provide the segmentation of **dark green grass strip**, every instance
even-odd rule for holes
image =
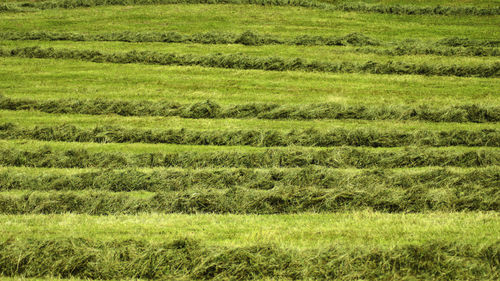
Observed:
[[[236,187],[225,189],[192,189],[151,193],[97,191],[91,190],[38,192],[40,191],[0,192],[0,214],[57,214],[69,212],[81,214],[104,215],[151,213],[225,213],[248,214],[282,214],[306,212],[339,212],[363,210],[367,209],[384,212],[466,211],[500,211],[500,192],[497,187],[486,187],[476,184],[441,187],[417,184],[407,188],[398,187],[388,188],[384,185],[372,185],[368,184],[356,187],[335,186],[327,189],[312,187],[283,186],[267,190],[261,190]]]
[[[0,33],[0,40],[32,40],[55,41],[110,41],[133,42],[154,42],[177,43],[221,44],[265,45],[272,44],[303,45],[358,46],[380,45],[378,41],[365,35],[357,33],[353,33],[343,36],[332,36],[328,37],[320,36],[310,36],[306,35],[298,36],[292,39],[286,39],[271,35],[258,34],[248,31],[241,33],[211,32],[192,34],[183,34],[176,32],[167,32],[163,33],[155,32],[140,33],[132,32],[119,32],[96,34],[85,34],[66,32],[63,33],[57,32],[33,31],[35,32],[12,32]],[[494,41],[474,41],[467,41],[477,47],[492,47],[500,45],[500,42]]]
[[[477,186],[486,189],[500,187],[500,167],[487,167],[483,169],[463,170],[458,170],[446,168],[435,168],[413,171],[397,171],[385,169],[359,170],[348,170],[330,169],[322,167],[309,167],[298,169],[250,169],[246,168],[228,169],[165,169],[149,171],[143,171],[135,169],[115,170],[103,170],[74,173],[64,173],[60,171],[46,171],[34,172],[30,169],[15,170],[9,169],[0,170],[0,190],[29,190],[38,191],[61,190],[82,190],[91,189],[113,191],[118,192],[143,190],[152,192],[167,191],[177,191],[191,189],[220,189],[240,187],[251,189],[267,190],[280,187],[314,187],[328,189],[332,188],[341,190],[360,189],[369,186],[380,186],[389,189],[410,189],[416,186],[439,189],[456,188],[468,189]]]
[[[476,77],[500,77],[500,63],[482,64],[474,66],[459,65],[421,64],[389,61],[384,63],[369,61],[364,63],[344,62],[308,61],[299,58],[293,59],[286,59],[278,57],[258,57],[241,54],[212,54],[203,56],[186,54],[160,53],[145,51],[141,52],[133,51],[121,53],[105,53],[95,50],[78,50],[43,48],[37,46],[11,49],[0,48],[0,56],[7,57],[40,58],[63,59],[76,59],[85,61],[117,63],[138,63],[164,65],[197,65],[207,67],[213,67],[235,69],[258,69],[272,71],[309,71],[341,73],[401,74],[451,76]]]
[[[495,7],[479,8],[471,6],[467,7],[448,7],[444,6],[424,7],[408,5],[372,5],[364,3],[343,3],[335,5],[311,0],[84,0],[53,0],[55,1],[31,2],[27,2],[16,5],[13,4],[6,6],[5,11],[9,11],[9,7],[16,8],[14,7],[42,9],[46,9],[63,8],[67,9],[83,7],[91,7],[109,5],[146,5],[169,4],[247,4],[271,6],[293,6],[335,11],[378,13],[387,14],[410,15],[468,15],[483,16],[500,15],[500,7]]]
[[[98,126],[91,129],[78,128],[72,125],[67,125],[26,128],[17,126],[11,123],[0,124],[0,139],[29,139],[47,141],[82,142],[115,143],[154,143],[196,145],[241,146],[275,147],[284,146],[308,146],[321,147],[344,146],[391,147],[414,145],[421,145],[438,147],[449,146],[479,146],[500,147],[500,131],[495,129],[431,131],[426,130],[404,131],[373,129],[360,128],[351,130],[342,128],[337,128],[323,131],[315,129],[295,130],[284,132],[277,130],[209,130],[171,129],[162,130],[158,129],[153,130],[147,129],[115,127],[111,126],[102,127]]]
[[[397,106],[385,105],[368,107],[363,105],[345,105],[337,103],[330,103],[299,105],[282,105],[270,103],[256,103],[238,104],[225,106],[209,100],[190,104],[182,104],[170,101],[153,102],[149,101],[119,101],[100,99],[85,100],[71,99],[48,100],[20,99],[12,99],[0,95],[0,109],[11,110],[35,110],[48,113],[105,115],[106,114],[117,114],[123,116],[179,116],[185,118],[243,118],[307,120],[316,119],[352,119],[375,120],[413,120],[437,122],[500,122],[500,106],[486,106],[473,104],[434,108],[426,106]]]
[[[12,147],[0,148],[0,166],[16,166],[58,168],[115,168],[138,167],[174,167],[193,168],[216,167],[255,168],[303,167],[312,165],[336,168],[388,168],[421,167],[431,166],[482,167],[494,165],[500,165],[500,154],[498,150],[492,149],[480,149],[468,150],[451,148],[447,149],[425,148],[370,149],[344,147],[332,149],[282,148],[273,148],[256,151],[221,151],[161,152],[141,153],[109,152],[94,152],[90,150],[81,148],[67,149],[54,149],[49,146],[43,146],[37,149],[22,150]]]
[[[65,32],[55,32],[35,31],[33,32],[14,32],[0,33],[0,40],[32,40],[55,41],[110,41],[133,42],[154,42],[177,43],[222,44],[263,45],[273,44],[302,45],[315,46],[319,45],[334,46],[363,46],[386,45],[396,45],[390,48],[358,48],[356,52],[369,53],[375,53],[385,55],[406,55],[429,54],[448,56],[500,56],[500,51],[496,48],[490,48],[500,46],[500,40],[471,40],[467,38],[450,37],[431,43],[425,43],[413,40],[396,43],[383,42],[360,33],[353,33],[343,36],[316,36],[302,35],[287,39],[271,35],[258,34],[248,31],[239,34],[233,33],[210,32],[193,34],[183,34],[176,32],[161,33],[157,32],[120,32],[96,34],[85,34]]]
[[[350,280],[364,279],[369,280],[415,279],[450,280],[494,280],[499,276],[495,269],[499,266],[500,246],[496,243],[475,247],[461,242],[435,241],[427,244],[401,245],[390,249],[348,248],[339,246],[316,250],[298,250],[282,248],[266,243],[254,246],[216,247],[205,246],[200,242],[188,239],[181,239],[159,243],[136,240],[101,242],[83,238],[18,240],[4,238],[0,243],[0,274],[4,276],[15,276],[20,275],[28,277],[55,276],[65,278],[118,279],[131,278],[172,280],[177,278],[205,280],[254,280],[266,278],[275,278],[281,280],[331,280],[335,279]]]

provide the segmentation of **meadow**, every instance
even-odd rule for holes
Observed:
[[[481,280],[500,279],[500,28],[500,0],[435,1],[379,0],[0,0],[0,280]]]

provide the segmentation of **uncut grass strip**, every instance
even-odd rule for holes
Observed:
[[[338,103],[328,103],[301,105],[282,105],[270,103],[255,103],[239,104],[224,106],[210,100],[188,104],[182,104],[169,101],[116,101],[103,99],[81,100],[67,99],[51,100],[13,99],[0,95],[0,109],[9,110],[35,110],[48,113],[81,114],[99,115],[110,114],[117,114],[123,116],[177,116],[185,118],[253,118],[278,120],[283,119],[305,120],[318,119],[351,119],[374,120],[415,120],[437,122],[500,122],[500,106],[486,106],[471,104],[434,108],[422,105],[416,107],[402,106],[391,106],[383,105],[370,107],[362,105],[345,105]]]
[[[226,189],[193,189],[174,191],[165,191],[153,193],[141,191],[125,192],[118,192],[87,190],[69,191],[27,191],[19,190],[0,193],[0,213],[13,215],[34,214],[60,214],[69,212],[78,214],[103,215],[152,213],[202,213],[269,214],[282,214],[308,212],[337,212],[371,210],[390,213],[440,211],[452,212],[459,211],[500,211],[500,191],[495,187],[487,188],[480,185],[471,185],[439,188],[417,184],[409,188],[388,188],[384,185],[368,185],[351,188],[339,187],[322,188],[289,186],[275,187],[269,190],[261,190],[238,187]]]
[[[426,75],[472,77],[500,77],[500,63],[485,63],[473,66],[463,65],[449,65],[418,63],[412,63],[389,61],[384,63],[371,61],[362,63],[343,61],[345,62],[307,61],[299,58],[289,59],[278,57],[258,57],[241,54],[222,54],[196,55],[152,52],[144,51],[139,52],[133,51],[122,53],[105,53],[95,50],[80,50],[41,48],[36,46],[10,49],[0,48],[0,56],[5,57],[72,59],[101,63],[105,62],[125,64],[132,63],[138,63],[164,65],[196,65],[208,67],[235,69],[257,69],[271,71],[290,71],[294,70],[339,73],[353,73]]]
[[[82,171],[72,171],[68,173],[60,171],[35,171],[31,168],[25,169],[16,169],[0,168],[0,190],[29,190],[38,191],[61,190],[85,190],[89,189],[121,192],[142,190],[151,192],[170,191],[177,191],[191,189],[222,189],[239,187],[251,189],[269,190],[275,188],[298,187],[314,187],[328,189],[361,189],[368,186],[378,186],[390,189],[411,189],[417,186],[426,189],[464,189],[480,187],[485,190],[500,186],[500,168],[496,166],[477,169],[458,170],[447,168],[433,168],[414,171],[397,171],[385,169],[355,170],[348,170],[330,169],[322,167],[311,167],[299,169],[251,169],[245,168],[227,169],[166,169],[147,171],[142,171],[137,169]]]
[[[6,166],[50,168],[116,168],[139,167],[171,167],[194,168],[216,167],[253,168],[267,168],[321,166],[336,168],[392,168],[436,166],[443,167],[449,166],[462,167],[483,167],[495,165],[500,165],[500,152],[496,149],[466,149],[457,147],[444,149],[420,147],[411,147],[392,149],[377,149],[342,147],[331,149],[284,148],[270,148],[253,151],[243,151],[234,148],[229,151],[200,151],[166,152],[148,152],[137,153],[114,151],[93,151],[84,147],[64,148],[56,149],[40,142],[39,146],[23,149],[12,146],[6,146],[0,147],[0,165]]]
[[[441,147],[452,146],[479,146],[500,147],[500,131],[493,129],[471,130],[448,130],[444,131],[418,130],[410,132],[406,131],[373,129],[369,128],[350,129],[336,128],[322,131],[313,128],[302,130],[295,130],[283,132],[278,130],[204,130],[174,129],[158,130],[104,126],[99,126],[89,129],[84,129],[71,125],[67,125],[27,128],[21,127],[11,123],[0,124],[0,139],[29,139],[47,141],[82,142],[111,143],[155,143],[193,145],[240,146],[274,147],[285,146],[308,146],[321,147],[344,146],[389,147],[396,147],[413,145]]]
[[[187,279],[214,280],[232,279],[237,280],[261,280],[267,278],[275,278],[283,280],[330,280],[340,278],[347,280],[369,279],[373,280],[404,279],[462,280],[479,279],[494,279],[498,276],[495,269],[498,264],[499,245],[494,242],[477,248],[465,243],[437,240],[424,244],[399,245],[390,249],[370,248],[351,248],[339,246],[331,246],[324,249],[300,250],[281,248],[269,243],[242,247],[213,247],[204,245],[202,241],[185,238],[157,243],[138,240],[101,242],[86,238],[16,240],[12,238],[0,241],[1,273],[4,277],[22,275],[28,277],[48,276],[105,279],[137,278],[146,279],[167,279],[183,277]]]
[[[468,15],[483,16],[500,15],[500,7],[482,7],[480,8],[472,6],[452,7],[448,6],[431,6],[425,7],[410,5],[372,5],[364,3],[343,3],[335,5],[317,1],[297,0],[200,0],[115,0],[111,1],[107,0],[89,0],[85,1],[77,0],[58,0],[54,1],[30,2],[21,3],[17,6],[24,7],[42,9],[48,9],[63,8],[68,9],[82,7],[90,7],[110,5],[147,5],[170,4],[243,4],[273,6],[292,6],[336,11],[374,13],[404,15]]]

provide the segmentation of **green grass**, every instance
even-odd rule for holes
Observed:
[[[359,33],[381,43],[376,46],[300,46],[291,44],[248,46],[239,44],[149,43],[86,41],[0,40],[2,50],[34,46],[115,53],[146,51],[204,56],[213,53],[355,63],[394,61],[429,66],[434,72],[411,72],[444,75],[480,75],[487,72],[491,78],[289,71],[292,67],[262,66],[240,58],[246,65],[283,71],[242,70],[191,66],[169,66],[128,63],[126,57],[107,64],[82,61],[93,55],[65,56],[72,59],[45,59],[12,57],[4,50],[0,59],[0,96],[4,110],[0,110],[1,136],[0,145],[0,280],[154,280],[210,280],[497,280],[500,228],[498,178],[500,166],[497,113],[500,103],[498,70],[475,67],[498,64],[497,48],[480,46],[488,40],[493,47],[500,38],[500,16],[466,15],[467,9],[453,10],[454,15],[402,15],[373,12],[348,12],[287,6],[182,4],[113,6],[43,10],[29,7],[14,12],[2,3],[42,2],[37,0],[0,0],[0,29],[2,34],[30,32],[96,35],[126,32],[136,39],[149,32],[190,35],[213,32],[232,38],[246,31],[287,41],[304,35],[330,37]],[[327,4],[358,3],[420,7],[500,7],[500,0],[358,0],[317,0]],[[371,113],[394,110],[394,120],[385,120],[381,113],[371,120],[320,119],[320,110],[306,105],[330,102],[334,112],[353,108]],[[222,114],[251,103],[280,107],[271,114],[241,115],[238,120]],[[381,55],[398,47],[443,55]],[[332,130],[351,145],[328,148],[312,146],[335,141],[334,135],[320,135]],[[207,105],[220,106],[217,115],[188,115]],[[165,112],[169,102],[182,108],[172,117],[153,116]],[[201,145],[183,145],[152,143],[100,143],[111,141],[171,142],[196,143]],[[453,47],[437,42],[443,39],[461,43],[461,38],[475,46]],[[471,146],[486,142],[494,147],[432,146],[441,144],[454,145],[456,139]],[[218,61],[205,66],[239,66],[219,56]],[[392,144],[395,138],[399,147],[377,148],[358,146]],[[309,112],[285,115],[291,107]],[[402,121],[408,112],[413,119],[434,121]],[[313,68],[302,70],[337,71],[333,68]],[[409,72],[393,67],[394,74]],[[302,115],[317,119],[294,120]],[[446,116],[438,120],[425,114]],[[283,145],[271,147],[257,147],[249,145]],[[184,131],[158,134],[170,129]],[[136,61],[147,62],[143,56]]]
[[[91,33],[107,31],[177,31],[183,33],[192,33],[214,31],[242,32],[248,30],[264,33],[278,34],[287,37],[303,34],[316,35],[343,35],[353,32],[358,32],[385,40],[400,40],[408,38],[409,33],[412,38],[432,40],[455,36],[476,39],[488,39],[497,40],[499,36],[498,26],[499,22],[498,17],[454,16],[439,17],[433,16],[407,16],[325,11],[293,7],[265,7],[253,5],[161,5],[157,6],[116,6],[65,10],[58,9],[24,13],[8,13],[0,14],[0,31],[33,31],[37,30]]]
[[[167,241],[184,238],[199,240],[208,245],[229,246],[249,246],[265,242],[288,248],[324,248],[341,245],[345,247],[354,248],[358,247],[369,248],[373,247],[388,248],[410,244],[424,244],[434,240],[459,241],[476,246],[497,242],[497,231],[500,226],[500,219],[496,213],[443,213],[411,214],[388,214],[369,212],[352,212],[354,213],[331,214],[260,215],[185,215],[177,214],[167,215],[153,214],[133,216],[112,216],[96,217],[85,215],[37,215],[15,216],[0,215],[0,237],[15,237],[21,240],[30,239],[86,238],[102,241],[136,239],[152,242]]]
[[[3,122],[9,122],[24,127],[31,128],[35,126],[45,127],[49,124],[53,126],[70,124],[82,128],[93,128],[97,126],[117,126],[129,129],[155,129],[159,130],[178,129],[207,130],[273,130],[284,131],[309,129],[313,128],[322,131],[339,128],[350,130],[358,129],[379,130],[385,130],[389,128],[403,132],[411,132],[417,130],[440,131],[463,130],[477,131],[485,129],[496,129],[500,125],[496,122],[492,123],[459,123],[385,120],[387,121],[347,120],[275,120],[253,119],[191,119],[176,117],[150,117],[146,116],[128,117],[112,115],[56,114],[52,114],[34,111],[18,111],[0,110],[0,117]]]
[[[493,6],[500,5],[500,0],[453,0],[455,1],[449,0],[398,0],[358,0],[354,2],[364,3],[374,4],[393,5],[406,5],[429,6],[435,6],[439,5],[444,6],[458,6],[456,7],[464,6],[487,7]],[[346,3],[353,2],[352,0],[316,0],[319,2],[335,4]],[[39,2],[50,1],[48,0],[0,0],[0,3],[21,2]]]
[[[185,145],[163,144],[131,143],[91,143],[69,142],[44,141],[30,140],[0,140],[0,148],[31,150],[35,150],[39,148],[44,147],[62,151],[66,150],[83,149],[93,152],[115,152],[138,153],[157,153],[161,152],[168,153],[199,152],[229,152],[233,151],[242,152],[265,152],[268,148],[262,147],[240,146]],[[479,148],[473,147],[458,146],[454,147],[441,147],[431,148],[435,151],[471,152],[481,150],[488,151],[489,153],[496,154],[500,153],[500,148],[488,147]],[[367,147],[362,150],[369,151],[391,151],[395,152],[400,151],[404,151],[406,147],[384,148],[371,148]],[[302,150],[307,151],[318,151],[327,149],[320,147],[309,147]],[[284,150],[289,150],[292,148],[281,148]]]
[[[496,6],[500,5],[500,0],[354,0],[317,0],[320,2],[337,4],[342,3],[358,2],[365,3],[373,4],[392,5],[404,5],[427,6],[438,6],[436,5],[445,6],[458,6],[456,7],[464,6],[485,7]],[[24,0],[18,0],[21,1],[26,1]]]
[[[230,146],[209,146],[187,145],[157,144],[133,143],[105,143],[87,143],[65,142],[36,141],[34,140],[0,140],[0,147],[5,148],[33,150],[42,146],[52,148],[56,150],[75,149],[85,149],[94,152],[119,152],[142,153],[148,153],[171,152],[175,153],[190,152],[194,152],[228,151],[235,150],[244,152],[263,151],[266,149],[261,147],[239,146],[232,147]],[[320,148],[311,148],[314,149],[322,149]],[[467,150],[470,148],[462,148]]]
[[[239,188],[255,190],[265,190],[280,189],[284,191],[300,188],[316,188],[323,191],[334,190],[342,190],[346,192],[350,190],[361,192],[368,188],[378,187],[395,192],[396,190],[418,188],[420,193],[429,189],[441,192],[448,190],[461,192],[461,197],[465,196],[465,190],[473,190],[477,188],[484,192],[496,187],[500,173],[500,167],[495,166],[476,168],[434,167],[399,169],[387,169],[383,171],[379,169],[342,169],[318,167],[294,168],[255,169],[241,168],[207,168],[199,169],[161,168],[117,169],[113,170],[103,169],[68,169],[13,167],[0,167],[0,190],[5,191],[27,190],[34,191],[78,191],[93,190],[118,192],[139,191],[159,192],[197,190],[205,191],[212,190],[223,190]]]
[[[30,174],[36,176],[40,176],[53,175],[57,176],[64,175],[76,175],[82,173],[103,172],[107,171],[105,170],[94,168],[40,168],[26,167],[0,166],[0,172],[16,174]],[[216,173],[221,171],[236,172],[241,169],[235,168],[222,168],[218,169],[210,168],[197,168],[189,169],[174,167],[167,168],[163,167],[155,167],[153,168],[147,167],[133,169],[144,173],[163,172],[180,172],[185,171],[198,172],[202,172],[206,171],[208,173],[212,172]],[[415,168],[398,168],[386,169],[387,172],[397,174],[407,174],[409,175],[435,171],[436,170],[444,169],[440,167],[419,167]],[[446,167],[447,171],[459,173],[464,173],[489,169],[500,169],[499,165],[489,167],[476,168],[460,167]],[[331,168],[331,172],[341,172],[349,175],[353,175],[374,170],[372,169],[336,168]],[[262,169],[258,169],[248,169],[248,171],[252,171],[265,173],[268,171],[298,171],[303,168],[288,168]],[[127,169],[113,169],[112,171],[116,172],[127,171]]]
[[[429,77],[410,75],[332,74],[328,73],[276,72],[253,70],[235,70],[194,67],[144,65],[131,64],[119,65],[106,63],[102,64],[69,60],[9,58],[0,58],[0,86],[5,96],[16,98],[34,97],[38,99],[91,99],[100,98],[118,100],[171,100],[182,103],[210,100],[225,104],[234,104],[251,102],[268,102],[284,104],[331,102],[346,104],[357,104],[378,105],[391,104],[395,105],[408,104],[414,105],[429,104],[436,106],[448,106],[452,104],[467,104],[500,105],[500,98],[495,91],[500,85],[500,79],[445,77]]]
[[[472,66],[484,64],[491,64],[498,61],[496,57],[458,57],[427,55],[416,55],[394,56],[372,54],[354,53],[352,47],[308,46],[271,45],[259,46],[246,46],[237,44],[217,45],[174,43],[169,44],[144,42],[140,43],[114,42],[94,42],[90,41],[84,42],[60,41],[0,41],[0,45],[9,48],[37,46],[43,48],[52,47],[56,49],[85,50],[96,50],[108,53],[114,53],[132,51],[148,51],[162,53],[191,54],[200,55],[205,55],[214,53],[233,54],[243,54],[251,56],[260,57],[275,56],[287,59],[301,58],[307,60],[338,62],[348,61],[351,62],[359,62],[374,61],[384,63],[390,61],[401,61],[409,63],[438,64],[449,65],[453,64],[467,66]]]
[[[74,143],[68,142],[49,142],[16,140],[16,141],[0,141],[1,165],[12,166],[43,167],[51,168],[89,168],[93,167],[104,168],[168,167],[199,168],[211,167],[224,168],[230,167],[241,168],[268,168],[321,166],[333,168],[393,168],[434,166],[483,167],[499,164],[499,149],[491,147],[477,148],[455,146],[435,148],[420,147],[378,148],[365,148],[339,147],[327,149],[321,148],[292,147],[268,148],[217,146],[210,146],[168,145],[135,143],[131,144]]]

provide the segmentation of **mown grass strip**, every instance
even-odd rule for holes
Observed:
[[[495,131],[498,126],[497,122],[473,123],[408,121],[382,120],[359,120],[353,119],[333,120],[329,119],[311,120],[298,120],[280,119],[276,120],[251,118],[238,119],[230,118],[209,118],[197,119],[174,116],[169,117],[147,116],[122,116],[113,114],[105,115],[72,114],[56,113],[46,113],[37,111],[17,110],[19,111],[0,110],[1,124],[12,123],[18,129],[25,128],[31,130],[36,127],[43,128],[50,124],[54,127],[74,126],[81,130],[90,130],[96,127],[105,128],[114,128],[135,129],[159,131],[170,130],[219,131],[278,131],[284,133],[292,131],[296,132],[313,129],[325,133],[339,128],[343,130],[351,130],[386,131],[390,127],[389,132],[400,132],[409,133],[419,131],[433,132],[468,131]]]
[[[26,240],[4,239],[0,244],[0,274],[7,276],[23,275],[29,277],[49,276],[103,279],[139,278],[148,279],[168,279],[184,277],[186,279],[249,279],[278,278],[284,280],[313,279],[318,280],[329,280],[339,278],[346,280],[357,280],[361,279],[380,280],[403,278],[428,279],[440,280],[493,279],[498,276],[495,269],[498,265],[499,244],[493,243],[477,248],[465,243],[436,240],[428,244],[406,245],[383,250],[378,248],[347,249],[336,246],[320,250],[300,251],[280,248],[270,244],[263,244],[245,247],[208,247],[195,240],[183,239],[158,243],[150,243],[137,240],[102,242],[89,239],[40,239]]]
[[[102,53],[96,50],[81,50],[42,48],[36,46],[10,49],[0,48],[0,56],[7,57],[40,58],[67,59],[75,59],[96,62],[106,62],[127,64],[132,63],[137,63],[167,65],[197,65],[207,67],[212,67],[236,69],[258,69],[272,71],[291,71],[295,70],[339,73],[350,73],[397,74],[427,75],[477,77],[498,77],[500,73],[500,63],[486,63],[475,65],[443,65],[423,63],[412,63],[388,61],[383,63],[371,61],[361,63],[344,61],[340,62],[307,61],[299,58],[291,59],[276,57],[259,57],[240,54],[226,54],[196,55],[152,52],[144,51],[139,52],[133,51],[122,53]]]
[[[476,169],[465,169],[435,168],[412,170],[390,170],[386,169],[350,170],[331,169],[322,167],[312,167],[296,169],[250,169],[246,168],[198,169],[156,169],[149,171],[135,169],[115,170],[76,171],[58,170],[44,170],[38,171],[31,168],[20,169],[0,168],[0,190],[29,190],[38,191],[61,190],[85,190],[90,189],[120,192],[141,190],[153,192],[166,191],[177,191],[191,189],[222,189],[239,187],[266,190],[285,187],[314,187],[328,189],[332,188],[342,190],[362,189],[368,186],[377,186],[393,189],[401,188],[408,189],[417,187],[442,189],[455,188],[465,189],[479,187],[486,189],[494,188],[500,185],[500,168],[496,166]]]
[[[192,145],[175,152],[175,146],[169,148],[170,152],[162,146],[149,147],[150,152],[140,151],[142,146],[132,145],[108,146],[98,143],[99,149],[71,143],[65,143],[59,148],[51,143],[38,142],[26,145],[13,143],[4,143],[0,149],[0,166],[15,166],[55,168],[115,168],[138,167],[175,167],[192,168],[215,167],[254,168],[305,167],[312,165],[336,168],[388,168],[421,167],[431,166],[482,167],[500,164],[500,152],[496,149],[479,149],[449,148],[441,149],[420,147],[416,148],[376,149],[341,147],[333,149],[287,148],[251,149],[246,151],[241,148],[228,147],[223,150],[208,146],[201,150]],[[134,149],[139,152],[133,153]]]
[[[412,5],[372,5],[364,3],[341,3],[335,5],[319,1],[301,0],[84,0],[56,0],[52,1],[30,2],[19,3],[18,7],[42,9],[53,9],[60,8],[69,9],[83,7],[91,7],[111,5],[147,5],[170,4],[243,4],[273,6],[292,6],[334,11],[374,13],[404,15],[468,15],[483,16],[500,15],[500,7],[487,7],[461,6],[457,7],[445,6],[424,7]]]
[[[186,104],[205,102],[209,99],[224,108],[231,105],[254,103],[301,106],[313,104],[336,103],[352,106],[364,105],[368,108],[382,108],[390,105],[393,110],[400,107],[417,108],[427,105],[431,110],[438,108],[449,108],[455,105],[477,105],[481,108],[499,107],[500,103],[497,88],[500,88],[500,79],[405,75],[337,74],[331,73],[290,71],[286,72],[255,70],[240,70],[194,66],[170,66],[135,64],[94,63],[90,62],[70,60],[20,58],[0,58],[2,65],[0,69],[0,86],[5,97],[18,100],[34,99],[38,101],[47,100],[83,100],[148,101],[156,103],[165,103],[165,100]],[[18,120],[25,120],[25,116],[19,116]]]
[[[440,131],[422,130],[408,131],[386,130],[367,128],[351,129],[337,128],[326,130],[318,130],[313,128],[302,130],[283,131],[277,130],[208,130],[174,129],[145,129],[110,126],[103,127],[99,126],[88,129],[80,128],[72,125],[50,126],[37,126],[33,128],[19,127],[12,123],[2,123],[0,127],[0,139],[29,139],[47,141],[82,142],[113,143],[156,143],[190,145],[245,146],[273,147],[294,146],[310,146],[321,147],[344,146],[391,147],[396,147],[412,145],[441,147],[446,146],[479,146],[500,147],[500,131],[492,129],[472,130],[452,130]]]
[[[139,240],[150,242],[162,242],[180,239],[195,239],[208,246],[239,247],[255,246],[263,241],[281,248],[302,250],[323,249],[332,246],[351,248],[369,248],[390,249],[396,246],[426,244],[436,240],[449,241],[459,241],[479,248],[498,241],[497,229],[500,225],[500,218],[496,212],[437,212],[415,213],[386,213],[366,211],[338,213],[311,213],[267,215],[205,214],[153,214],[97,216],[73,214],[31,215],[1,215],[0,237],[14,237],[19,240],[34,239],[52,239],[85,238],[103,242]]]
[[[239,187],[224,189],[192,189],[151,193],[145,192],[118,192],[89,190],[67,191],[23,191],[17,190],[0,192],[0,214],[57,214],[70,212],[79,214],[102,215],[151,213],[225,213],[250,214],[273,214],[311,212],[339,212],[361,210],[374,210],[384,212],[464,211],[500,211],[500,193],[496,187],[485,187],[475,184],[437,188],[431,185],[415,185],[408,188],[397,187],[388,189],[386,185],[373,185],[367,184],[354,187],[333,186],[327,189],[314,187],[280,186],[267,190],[262,190]]]
[[[425,41],[434,41],[449,37],[468,38],[481,41],[486,40],[498,41],[498,17],[455,16],[437,17],[432,15],[412,17],[386,14],[347,13],[338,11],[329,11],[283,7],[236,5],[152,5],[148,6],[111,6],[94,9],[40,10],[30,13],[4,13],[0,22],[0,30],[15,32],[47,31],[88,33],[93,34],[120,32],[180,32],[184,34],[213,32],[230,33],[242,33],[248,30],[262,34],[275,34],[289,39],[305,33],[312,36],[341,36],[354,32],[365,34],[371,37],[390,42],[395,40],[404,41],[410,37]]]
[[[500,56],[500,51],[496,48],[490,48],[500,46],[500,40],[473,40],[466,38],[451,37],[442,39],[432,43],[425,43],[413,40],[407,40],[396,44],[387,42],[383,42],[360,33],[351,33],[344,36],[321,36],[299,35],[292,38],[284,38],[274,35],[262,34],[246,31],[241,33],[219,32],[210,32],[190,34],[182,34],[174,31],[170,32],[118,32],[93,34],[61,32],[30,31],[32,32],[8,32],[0,33],[0,40],[31,40],[54,41],[109,41],[132,42],[153,42],[176,43],[221,44],[265,45],[273,44],[280,45],[297,45],[316,46],[320,45],[331,46],[361,46],[396,45],[389,48],[358,48],[355,52],[374,53],[385,55],[403,55],[432,54],[446,56]]]
[[[413,120],[437,122],[500,122],[500,107],[473,104],[442,107],[431,107],[422,105],[414,107],[408,106],[381,105],[377,106],[355,105],[348,105],[337,103],[327,103],[296,105],[283,105],[272,103],[249,103],[229,105],[224,105],[210,100],[188,104],[183,104],[171,101],[139,101],[95,99],[90,100],[70,99],[46,100],[22,99],[13,99],[0,95],[0,109],[7,110],[34,110],[47,113],[70,114],[87,114],[94,115],[117,114],[123,116],[177,116],[185,118],[253,118],[278,120],[283,119],[305,120],[320,119],[351,119],[374,120]]]

